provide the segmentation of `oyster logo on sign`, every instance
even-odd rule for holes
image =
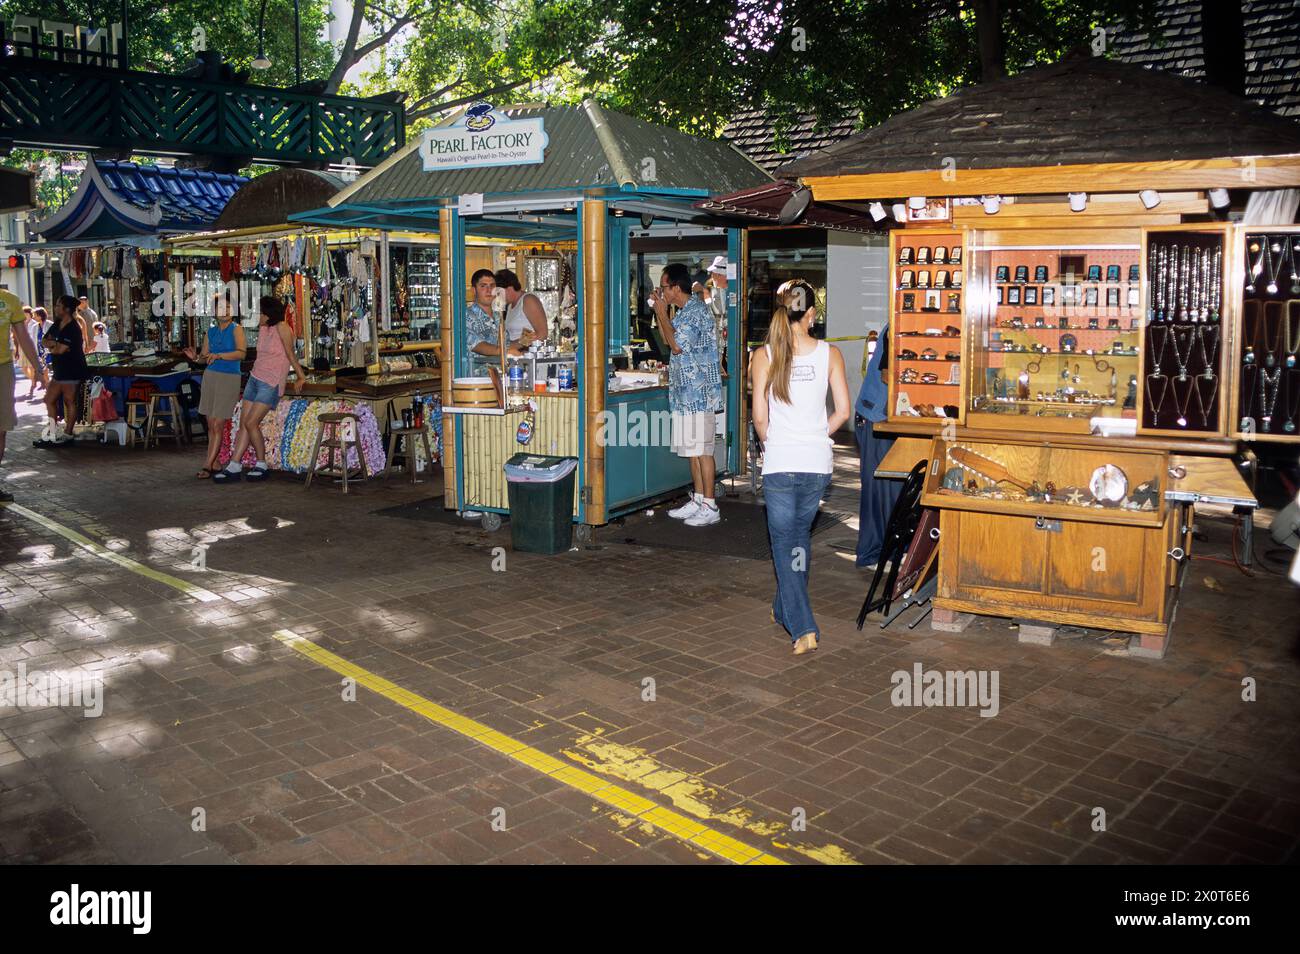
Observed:
[[[463,118],[451,126],[426,130],[422,136],[419,148],[424,172],[467,168],[542,163],[547,140],[542,117],[515,119],[494,115],[490,103],[479,103],[470,107]]]

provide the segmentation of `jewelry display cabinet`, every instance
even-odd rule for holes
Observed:
[[[970,401],[965,422],[972,427],[1044,429],[1087,434],[1097,419],[1135,418],[1141,308],[1139,250],[1137,242],[1104,244],[1000,244],[986,244],[977,234],[970,254],[972,283]]]
[[[1144,434],[1225,436],[1228,387],[1224,386],[1237,309],[1224,307],[1231,252],[1227,225],[1169,227],[1143,230],[1143,259],[1145,266],[1139,393],[1141,412],[1139,431]]]
[[[893,232],[891,244],[892,295],[890,329],[889,397],[890,419],[938,427],[947,419],[960,420],[965,399],[964,350],[965,247],[961,230],[909,230]]]
[[[1300,228],[1294,226],[1266,228],[1242,226],[1237,229],[1237,278],[1232,287],[1240,302],[1240,334],[1231,355],[1235,378],[1231,423],[1235,438],[1245,441],[1300,441],[1300,297]]]

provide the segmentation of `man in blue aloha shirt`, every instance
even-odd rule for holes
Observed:
[[[707,304],[691,293],[692,279],[686,265],[674,263],[664,269],[658,294],[653,305],[661,333],[672,354],[669,367],[669,398],[672,423],[672,451],[689,460],[694,485],[692,496],[684,506],[669,511],[669,515],[691,526],[706,526],[718,523],[721,518],[714,497],[716,470],[714,456],[715,415],[722,407],[720,365],[714,316]],[[679,309],[672,319],[668,320],[669,305]]]
[[[493,301],[496,290],[494,273],[487,269],[480,269],[473,273],[471,283],[475,299],[466,307],[466,346],[470,363],[469,373],[478,376],[486,376],[490,366],[500,366],[500,339],[499,322],[493,314]],[[509,342],[507,346],[507,354],[516,355],[525,353],[526,347],[519,342]]]

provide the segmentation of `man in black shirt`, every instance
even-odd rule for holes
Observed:
[[[55,444],[72,441],[77,417],[77,399],[81,384],[90,374],[85,357],[84,339],[76,315],[78,300],[65,294],[57,299],[54,306],[54,323],[42,342],[52,356],[53,376],[47,391],[45,402],[51,422],[57,421],[58,403],[62,397],[65,423],[65,432],[52,438]]]

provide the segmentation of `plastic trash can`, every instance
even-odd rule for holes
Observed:
[[[572,545],[574,484],[577,462],[575,457],[556,457],[521,453],[513,456],[503,465],[507,481],[512,546],[514,550],[545,554],[566,553]]]

